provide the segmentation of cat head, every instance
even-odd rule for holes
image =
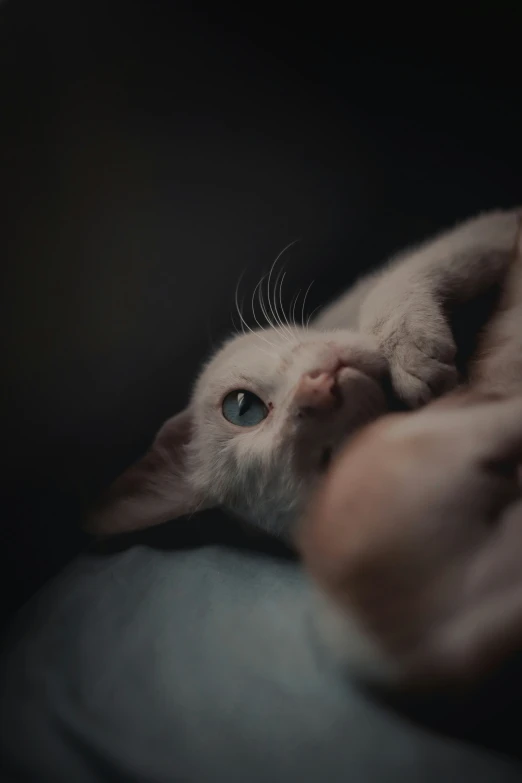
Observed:
[[[148,453],[116,481],[90,522],[90,530],[104,535],[148,527],[208,507],[221,506],[263,530],[284,537],[288,535],[308,495],[336,449],[350,433],[386,410],[387,404],[382,384],[389,367],[372,339],[347,330],[323,331],[294,327],[253,331],[229,339],[203,369],[196,383],[188,407],[164,423]]]

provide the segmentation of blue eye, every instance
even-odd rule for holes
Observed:
[[[268,408],[259,397],[251,392],[243,390],[235,390],[227,395],[224,400],[222,406],[222,411],[225,418],[230,422],[236,425],[246,427],[251,427],[257,425],[267,417],[268,413]]]

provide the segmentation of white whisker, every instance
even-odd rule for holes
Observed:
[[[277,311],[276,301],[275,296],[277,288],[277,284],[281,271],[279,274],[274,287],[274,302],[273,304],[270,298],[270,285],[274,269],[281,256],[291,247],[299,241],[299,238],[291,242],[283,248],[277,256],[272,264],[268,275],[267,286],[267,294],[269,309],[277,325],[279,325],[284,333],[285,329],[284,325]],[[290,330],[288,334],[292,337]],[[275,325],[274,328],[278,328]]]
[[[240,332],[240,331],[237,326],[234,317],[233,313],[231,316],[231,318],[234,331],[238,336]]]
[[[276,327],[272,321],[269,314],[264,300],[263,289],[262,284],[266,278],[266,276],[262,278],[260,287],[259,288],[258,297],[261,309],[265,318],[267,322],[271,328],[275,329]]]
[[[286,273],[286,269],[281,276],[281,281],[279,287],[279,293],[278,297],[281,315],[281,324],[285,332],[285,333],[289,335],[290,339],[294,338],[290,325],[288,322],[288,318],[285,316],[283,304],[282,297],[283,284]]]
[[[276,330],[281,326],[281,322],[278,313],[275,301],[275,295],[272,300],[271,295],[270,284],[273,266],[269,274],[267,282],[267,298],[269,311],[273,318],[275,322],[273,325]],[[277,283],[277,277],[276,282]]]
[[[256,314],[255,309],[255,295],[263,279],[262,277],[259,282],[256,286],[252,295],[252,300],[251,304],[253,317],[257,325],[261,331],[266,331],[266,330],[259,321]],[[269,341],[267,338],[263,337],[264,341],[276,348],[275,344]]]
[[[244,335],[245,331],[245,322],[242,313],[242,306],[240,307],[238,299],[239,295],[239,290],[241,282],[245,272],[245,270],[242,270],[236,285],[234,297],[235,304],[236,310],[239,316],[242,330]]]
[[[282,305],[282,299],[279,286],[284,279],[286,272],[282,266],[274,283],[273,293],[272,310],[275,314],[278,330],[282,336],[286,337],[290,343],[293,337],[290,329],[285,326],[284,317],[284,311]]]
[[[262,287],[259,290],[259,294],[260,300],[263,305],[263,312],[268,323],[276,332],[278,329],[278,323],[273,321],[271,317],[271,313],[273,316],[273,309],[270,302],[270,297],[267,290],[268,306],[267,308],[267,302],[265,302],[265,296]],[[266,278],[266,275],[263,279],[263,283]]]
[[[266,276],[262,276],[254,291],[254,297],[257,290],[258,294],[258,299],[261,310],[264,317],[268,324],[271,328],[275,328],[275,327],[269,316],[264,302],[264,298],[262,293],[263,285]]]
[[[299,289],[297,293],[292,300],[292,301],[290,305],[290,312],[292,324],[294,326],[296,326],[295,315],[298,300],[301,293],[301,289]]]
[[[310,290],[313,285],[314,281],[315,280],[312,280],[307,289],[304,296],[302,304],[301,313],[301,323],[304,328],[305,307],[307,298]]]
[[[306,327],[304,327],[308,329],[312,318],[315,313],[321,308],[321,305],[318,305],[311,313],[307,318]]]
[[[235,302],[237,311],[242,325],[243,333],[246,335],[245,328],[250,332],[265,342],[273,348],[277,347],[265,338],[264,336],[254,331],[246,321],[243,316],[242,311],[239,305],[238,298],[238,294],[239,286],[241,279],[241,277],[235,289]],[[273,355],[272,353],[269,355]]]

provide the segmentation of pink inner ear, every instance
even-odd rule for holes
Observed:
[[[188,408],[166,420],[156,435],[152,447],[161,446],[169,449],[175,452],[179,447],[189,443],[192,436],[192,414]]]
[[[188,408],[164,422],[151,447],[144,457],[128,469],[114,482],[97,508],[91,515],[87,525],[88,531],[97,534],[108,535],[150,527],[192,512],[204,506],[203,499],[197,496],[187,479],[186,466],[186,446],[190,441],[192,433],[192,415]]]

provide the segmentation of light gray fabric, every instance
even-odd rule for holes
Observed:
[[[15,630],[1,674],[2,721],[1,752],[9,783],[91,783],[116,780],[155,783],[226,781],[230,783],[301,782],[350,783],[470,781],[504,783],[522,780],[517,763],[431,733],[393,715],[346,682],[323,658],[311,641],[308,611],[308,586],[296,564],[210,545],[201,549],[173,552],[137,547],[113,556],[83,555],[23,611]]]

